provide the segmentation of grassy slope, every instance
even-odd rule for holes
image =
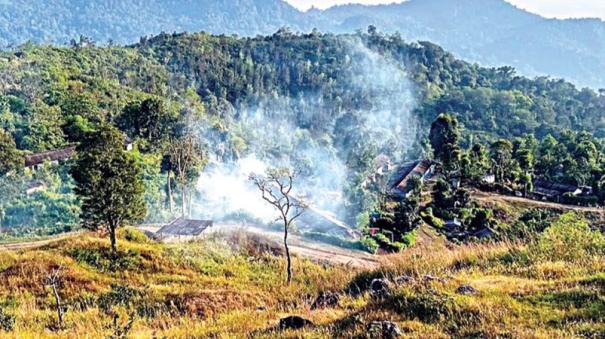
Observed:
[[[396,320],[409,337],[484,336],[537,337],[551,338],[575,335],[605,335],[605,276],[601,273],[605,267],[605,259],[597,257],[578,265],[556,260],[529,260],[530,252],[525,245],[507,243],[450,247],[439,241],[385,259],[385,266],[381,271],[360,273],[345,268],[320,266],[304,260],[295,260],[295,280],[290,287],[283,285],[283,262],[242,237],[237,239],[209,239],[201,243],[181,245],[162,245],[149,243],[136,232],[122,232],[120,269],[113,268],[103,254],[109,243],[93,234],[88,234],[41,249],[0,253],[0,303],[5,312],[17,316],[14,332],[0,333],[0,337],[105,337],[111,334],[112,311],[122,316],[117,323],[125,323],[129,312],[137,313],[130,335],[134,337],[174,337],[195,336],[243,337],[250,333],[266,338],[284,336],[320,337],[361,335],[370,320]],[[383,300],[372,300],[367,293],[344,297],[338,308],[310,311],[310,304],[321,291],[345,291],[352,283],[362,289],[373,276],[394,277],[406,273],[416,278],[416,282],[397,287],[392,296]],[[41,283],[46,272],[58,265],[63,265],[64,285],[61,292],[70,309],[67,314],[67,330],[49,331],[55,317],[50,290]],[[313,320],[319,326],[300,332],[275,333],[270,330],[281,316],[298,314]],[[140,293],[109,311],[102,311],[103,300],[107,300],[113,284],[128,285]],[[477,296],[461,296],[454,291],[462,284],[470,284],[480,290]],[[421,278],[428,274],[444,278],[446,282],[426,282]]]

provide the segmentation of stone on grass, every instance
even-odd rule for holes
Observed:
[[[401,337],[402,333],[397,324],[393,322],[389,321],[374,321],[368,325],[367,330],[371,337],[383,338],[388,339]]]
[[[461,285],[456,291],[457,293],[465,295],[476,295],[478,292],[478,290],[473,287],[469,285]]]
[[[394,280],[397,285],[406,285],[414,282],[415,281],[414,277],[406,275],[405,275],[397,277],[395,280]]]
[[[385,297],[391,294],[391,283],[386,279],[375,279],[371,282],[370,287],[370,291],[372,296],[375,297]]]
[[[308,326],[312,326],[313,324],[312,322],[299,316],[290,316],[283,318],[279,321],[278,328],[281,330],[285,330],[292,329],[296,330],[301,329]]]
[[[326,308],[330,308],[338,306],[340,299],[340,298],[339,294],[331,292],[322,292],[313,303],[311,306],[311,310]]]

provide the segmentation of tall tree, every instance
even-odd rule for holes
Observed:
[[[168,168],[175,173],[175,177],[180,187],[181,191],[182,216],[184,219],[187,215],[187,192],[191,185],[197,177],[205,164],[205,160],[203,156],[203,150],[200,144],[194,136],[190,135],[185,135],[179,139],[171,141],[168,152]],[[168,173],[168,185],[170,185],[170,173]]]
[[[460,134],[458,121],[455,116],[447,114],[442,114],[432,123],[430,131],[429,138],[435,157],[442,165],[447,172],[458,170],[460,165],[461,151],[459,145]]]
[[[294,197],[293,190],[296,178],[296,172],[287,168],[274,168],[266,171],[266,176],[256,175],[251,175],[250,178],[262,193],[262,198],[278,210],[280,216],[279,219],[283,222],[284,232],[284,244],[287,260],[287,282],[290,283],[292,279],[292,268],[291,257],[288,244],[288,236],[290,228],[296,219],[302,215],[307,207],[304,201],[298,198]]]
[[[24,163],[24,159],[21,153],[17,150],[15,142],[11,135],[0,128],[0,177],[10,172],[19,168],[23,167]]]
[[[140,176],[140,170],[132,156],[123,150],[124,136],[116,129],[108,125],[101,125],[97,131],[87,135],[77,149],[78,157],[75,165],[71,170],[72,175],[76,182],[75,191],[82,201],[81,218],[85,227],[94,230],[104,227],[110,238],[112,254],[117,254],[116,230],[125,224],[142,220],[146,214],[146,207],[144,199],[144,186]]]
[[[492,144],[490,148],[490,155],[492,160],[493,168],[496,179],[496,181],[503,184],[507,178],[510,173],[513,161],[513,146],[511,142],[507,140],[501,139]]]
[[[165,141],[174,129],[177,122],[175,115],[168,108],[164,101],[156,98],[152,98],[139,102],[133,102],[126,106],[117,120],[117,125],[131,137],[136,138],[140,138],[148,142],[147,148],[157,149],[163,141]]]

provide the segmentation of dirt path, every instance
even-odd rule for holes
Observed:
[[[380,268],[381,264],[379,257],[363,251],[342,248],[337,246],[319,242],[311,241],[295,234],[291,234],[288,241],[291,252],[295,255],[320,263],[328,263],[336,265],[343,265],[357,268],[370,269]],[[281,249],[283,242],[283,233],[262,228],[256,225],[237,223],[232,224],[216,224],[205,232],[205,235],[216,233],[222,233],[227,234],[241,232],[246,233],[263,238],[269,243],[273,243]],[[159,228],[148,226],[138,228],[155,234]],[[172,239],[168,242],[178,242],[178,240]],[[182,241],[189,241],[189,238]]]
[[[357,268],[370,269],[378,268],[381,264],[378,257],[369,253],[357,250],[347,249],[332,245],[309,240],[297,235],[291,234],[288,241],[291,252],[295,255],[321,263],[327,263],[337,265],[343,265]],[[213,230],[216,232],[244,232],[265,238],[269,241],[276,243],[281,247],[283,242],[283,233],[264,229],[251,225],[221,225]]]
[[[479,191],[473,191],[473,197],[480,201],[489,202],[504,202],[524,204],[524,205],[568,211],[575,211],[587,213],[605,213],[605,209],[594,207],[587,207],[568,205],[549,202],[535,200],[519,197],[507,196],[498,194]]]
[[[43,247],[76,236],[80,234],[79,232],[74,232],[70,233],[63,234],[43,240],[22,242],[18,243],[0,244],[0,251],[4,250],[7,251],[14,251],[28,249],[33,249]]]

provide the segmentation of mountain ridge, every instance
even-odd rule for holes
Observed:
[[[215,34],[251,36],[272,34],[286,25],[296,31],[308,32],[315,28],[323,32],[348,33],[374,25],[383,33],[398,33],[407,41],[429,41],[439,44],[461,58],[487,66],[513,65],[522,74],[530,76],[546,75],[570,80],[580,87],[605,88],[605,42],[605,22],[598,19],[548,19],[521,9],[503,0],[464,0],[460,1],[434,0],[411,0],[400,4],[380,5],[340,5],[324,10],[312,9],[304,13],[282,0],[181,0],[158,0],[121,2],[112,0],[46,0],[0,0],[0,46],[14,46],[30,40],[39,43],[66,44],[82,35],[102,43],[111,41],[122,44],[134,43],[141,37],[165,32],[204,31]]]

